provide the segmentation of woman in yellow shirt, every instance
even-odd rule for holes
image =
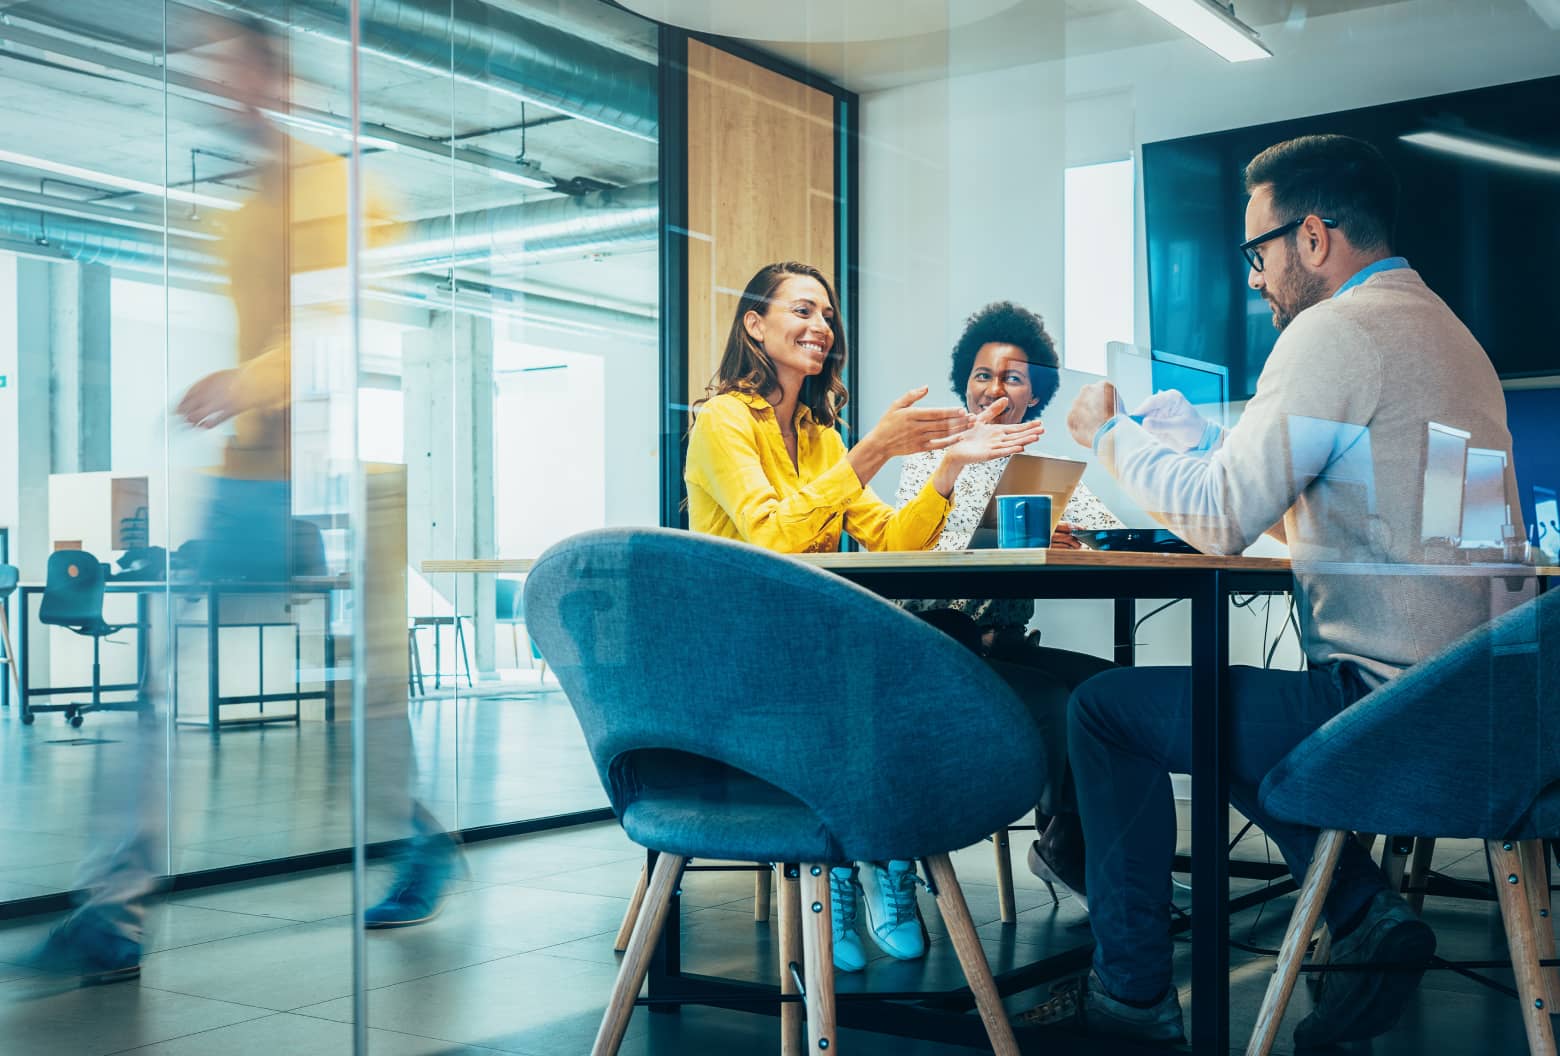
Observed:
[[[792,262],[767,265],[750,280],[738,304],[710,397],[697,404],[685,469],[691,528],[787,553],[837,551],[843,530],[869,550],[927,550],[937,542],[952,503],[953,486],[964,466],[1016,454],[1043,434],[1039,421],[999,424],[1005,399],[974,416],[961,408],[924,408],[916,405],[929,391],[925,386],[902,395],[855,447],[847,449],[834,425],[849,395],[840,379],[848,348],[831,286],[815,267]],[[859,890],[865,898],[869,932],[881,949],[899,959],[923,956],[926,941],[915,898],[916,875],[911,861],[891,861],[830,870],[835,968],[859,972],[867,958],[854,928]],[[941,450],[943,454],[923,488],[897,511],[883,502],[866,485],[891,457]]]

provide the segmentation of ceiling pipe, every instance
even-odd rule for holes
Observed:
[[[658,236],[658,185],[653,183],[595,192],[575,198],[561,197],[449,216],[440,216],[394,225],[365,256],[369,274],[399,274],[520,258],[525,259],[610,249],[621,244],[651,242]],[[222,262],[210,244],[170,230],[166,245],[160,232],[49,210],[45,204],[33,209],[0,204],[0,241],[49,249],[83,263],[102,263],[148,271],[161,271],[165,253],[170,267],[189,273],[204,273],[207,280],[222,272]],[[74,211],[74,203],[63,202],[60,208]],[[47,196],[28,195],[35,202]]]
[[[362,50],[434,76],[447,77],[526,101],[651,142],[658,136],[657,69],[651,64],[477,0],[359,0]],[[253,16],[296,32],[309,33],[344,45],[349,43],[349,0],[204,0],[205,5],[232,13]]]

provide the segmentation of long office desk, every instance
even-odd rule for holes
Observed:
[[[938,552],[834,553],[800,555],[794,560],[838,574],[881,596],[892,599],[982,597],[1051,600],[1105,599],[1115,601],[1114,659],[1131,665],[1134,604],[1138,599],[1188,599],[1192,606],[1190,668],[1193,690],[1192,821],[1192,961],[1191,1040],[1194,1052],[1224,1055],[1231,1047],[1229,1016],[1229,813],[1228,740],[1229,648],[1228,599],[1235,595],[1289,592],[1293,584],[1288,559],[1034,549]],[[839,1024],[983,1047],[984,1034],[975,1018],[901,1007],[889,1016],[852,1001],[840,1001]],[[680,973],[674,916],[650,969],[650,1001],[727,996],[732,1007],[753,1007],[752,987],[722,986],[723,981]],[[1374,574],[1537,577],[1541,589],[1560,567],[1491,566],[1373,567]],[[532,568],[531,558],[424,561],[424,573],[526,573]],[[1047,1052],[1097,1051],[1066,1036],[1046,1035]],[[1004,991],[1035,983],[1031,975]]]
[[[208,726],[213,737],[220,737],[222,706],[292,702],[299,706],[303,700],[323,700],[326,722],[334,721],[334,643],[328,603],[323,618],[324,665],[326,676],[320,689],[305,691],[299,687],[291,692],[224,695],[220,692],[220,652],[218,642],[223,597],[230,595],[253,594],[315,595],[325,598],[348,584],[340,576],[298,577],[283,583],[215,582],[169,584],[164,580],[106,582],[105,594],[134,594],[137,600],[136,633],[136,682],[101,685],[102,694],[138,692],[146,673],[145,630],[148,624],[148,599],[160,592],[191,600],[206,599],[204,626],[207,655],[207,721],[199,725]],[[30,725],[37,710],[30,702],[37,697],[91,694],[91,685],[32,687],[30,680],[30,600],[44,593],[44,585],[31,582],[18,587],[17,647],[20,689],[18,707],[20,722]],[[241,720],[246,723],[285,721],[297,721],[297,714]],[[176,620],[176,629],[191,625]],[[176,654],[176,642],[170,651]]]

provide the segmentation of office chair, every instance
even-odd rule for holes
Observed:
[[[31,723],[31,713],[46,711],[61,711],[69,725],[79,728],[87,711],[132,710],[139,707],[139,701],[111,705],[103,702],[100,660],[101,639],[138,624],[109,624],[103,621],[105,566],[92,554],[79,550],[57,550],[48,559],[45,587],[38,613],[39,623],[60,626],[92,639],[93,651],[91,698],[88,702],[65,705],[29,706],[24,714],[23,723]]]
[[[1047,765],[1037,729],[1022,702],[980,659],[897,607],[831,574],[756,547],[668,529],[613,529],[584,533],[554,546],[538,559],[524,587],[530,626],[576,712],[603,786],[628,837],[656,854],[643,905],[592,1051],[595,1056],[617,1053],[687,860],[696,858],[780,863],[780,966],[784,1052],[799,1053],[803,1006],[809,1052],[836,1050],[828,868],[855,860],[921,859],[993,1048],[1001,1056],[1019,1053],[948,853],[979,841],[1033,808],[1035,779]],[[904,656],[917,657],[915,678],[905,677]],[[828,633],[796,637],[801,626],[828,628]]]
[[[525,627],[525,615],[522,585],[518,580],[500,578],[495,581],[497,624],[510,626],[517,666],[520,658],[519,637],[520,629]],[[527,645],[526,656],[528,666],[535,670],[538,661],[541,665],[541,673],[545,678],[547,664],[528,632],[525,636]]]
[[[1247,1050],[1248,1056],[1266,1056],[1274,1042],[1343,845],[1351,830],[1414,837],[1481,838],[1489,854],[1531,1054],[1556,1054],[1550,1013],[1560,1006],[1560,970],[1540,967],[1541,960],[1554,958],[1556,945],[1543,840],[1560,836],[1560,720],[1554,708],[1560,697],[1560,590],[1547,592],[1490,622],[1341,712],[1289,753],[1265,778],[1258,795],[1272,816],[1322,829]]]

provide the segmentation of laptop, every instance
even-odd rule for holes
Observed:
[[[1053,533],[1088,464],[1082,461],[1057,457],[1018,454],[1010,458],[968,546],[972,549],[993,548],[998,547],[998,497],[1005,495],[1045,495],[1051,498],[1051,529]]]

